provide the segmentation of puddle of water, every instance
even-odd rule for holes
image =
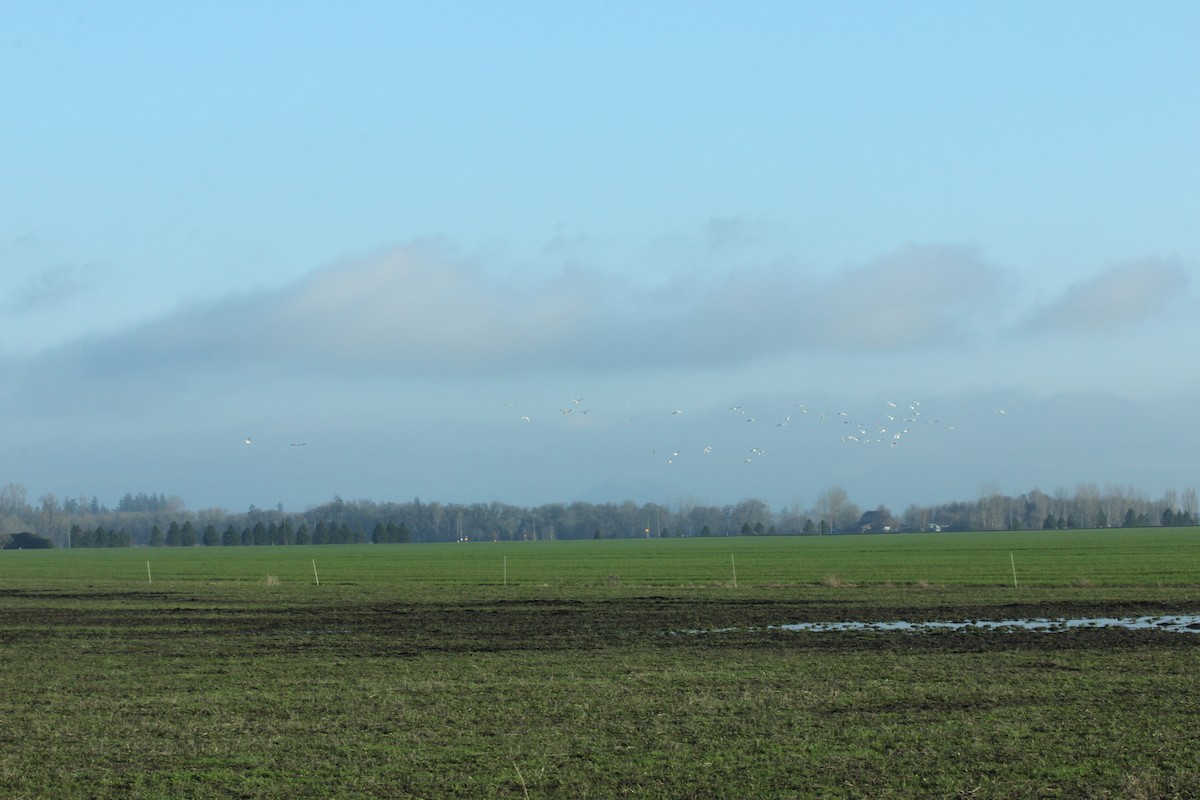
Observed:
[[[1167,615],[1118,618],[1045,618],[990,620],[910,622],[902,621],[876,622],[828,622],[802,623],[774,626],[779,629],[795,631],[918,631],[978,629],[1001,631],[1031,631],[1056,632],[1074,628],[1118,628],[1140,630],[1153,629],[1172,632],[1189,633],[1200,633],[1200,615]]]
[[[1170,632],[1200,634],[1200,615],[1163,615],[1119,618],[1043,618],[987,620],[909,622],[903,621],[866,622],[862,621],[832,622],[811,622],[768,626],[769,630],[783,630],[803,632],[841,632],[845,631],[904,632],[925,632],[929,631],[978,629],[1002,632],[1028,631],[1057,632],[1075,628],[1118,628],[1136,630],[1158,630]],[[716,630],[692,630],[687,633],[710,633],[735,632],[735,627]]]

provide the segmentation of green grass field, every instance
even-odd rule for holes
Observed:
[[[1200,614],[1200,532],[1194,529],[366,546],[0,552],[0,798],[213,798],[1004,797],[1185,798],[1200,796],[1195,742],[1200,716],[1200,634],[1089,628],[1067,632],[795,633],[773,627],[800,621]]]
[[[175,548],[5,552],[0,563],[0,581],[4,584],[139,586],[156,580],[160,586],[193,583],[264,581],[269,574],[282,583],[372,586],[589,586],[618,583],[636,586],[697,586],[722,584],[792,586],[826,584],[836,581],[861,585],[1012,586],[1014,567],[1018,586],[1200,586],[1200,528],[1150,528],[1095,531],[1046,531],[806,537],[753,537],[545,542],[222,548]]]

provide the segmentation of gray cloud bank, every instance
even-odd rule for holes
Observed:
[[[492,369],[502,370],[594,366],[614,368],[744,363],[762,357],[808,351],[884,351],[935,344],[960,338],[967,321],[985,309],[998,284],[998,273],[969,248],[942,245],[909,247],[869,264],[822,278],[805,277],[785,268],[744,269],[714,280],[680,277],[649,291],[609,276],[573,267],[541,281],[495,275],[436,246],[414,244],[395,248],[377,257],[325,267],[282,289],[241,294],[189,307],[121,334],[81,345],[57,355],[118,372],[163,366],[264,361],[320,368],[444,371]]]
[[[873,261],[821,276],[783,267],[738,270],[716,278],[680,275],[649,290],[628,280],[572,266],[546,279],[497,274],[436,244],[416,243],[395,247],[374,257],[325,266],[282,288],[250,292],[190,305],[136,328],[42,354],[33,371],[118,378],[266,366],[289,372],[349,371],[355,374],[479,375],[573,368],[613,370],[665,367],[731,367],[772,357],[811,354],[882,354],[920,351],[1002,336],[1013,293],[1003,274],[968,246],[911,245]],[[1069,289],[1062,297],[1026,315],[1028,329],[1044,331],[1098,331],[1135,324],[1158,313],[1190,284],[1186,270],[1174,262],[1146,261],[1118,266]]]
[[[1087,334],[1128,329],[1166,311],[1172,303],[1184,297],[1189,287],[1191,277],[1179,262],[1156,259],[1144,259],[1114,266],[1088,280],[1074,284],[1061,296],[1044,306],[1033,310],[1028,316],[1028,324],[1033,329]]]

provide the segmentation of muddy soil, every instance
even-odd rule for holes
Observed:
[[[1195,608],[1166,608],[1155,602],[1080,603],[1058,602],[977,606],[868,607],[850,602],[648,596],[594,599],[523,599],[470,602],[372,602],[344,604],[243,604],[169,595],[107,594],[61,596],[43,593],[8,607],[0,624],[0,643],[34,642],[54,638],[107,642],[122,649],[153,648],[172,641],[180,645],[200,638],[219,648],[241,651],[275,651],[288,648],[412,656],[427,652],[486,652],[602,649],[630,645],[670,648],[797,648],[821,650],[896,650],[949,651],[1105,649],[1154,646],[1200,648],[1200,635],[1153,630],[1084,628],[1053,632],[976,629],[925,631],[786,631],[776,626],[801,622],[975,620],[1029,618],[1123,617],[1196,612]]]

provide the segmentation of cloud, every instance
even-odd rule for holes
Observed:
[[[13,297],[1,307],[9,314],[23,314],[61,305],[91,286],[94,267],[75,265],[58,265],[40,269],[28,275]]]
[[[287,371],[347,371],[362,374],[472,374],[569,368],[611,369],[744,364],[771,356],[810,352],[875,351],[934,346],[963,338],[967,320],[988,303],[999,277],[971,248],[946,245],[911,246],[871,263],[823,278],[783,267],[735,270],[716,277],[678,275],[647,290],[634,275],[618,277],[571,266],[548,278],[495,273],[434,243],[415,243],[394,248],[370,258],[326,266],[283,288],[245,293],[191,305],[122,333],[80,343],[43,356],[62,370],[118,378],[144,373],[271,366]]]
[[[947,244],[910,245],[866,263],[822,274],[784,264],[693,275],[682,270],[653,282],[628,265],[622,274],[569,266],[552,273],[497,268],[489,258],[469,258],[439,243],[417,242],[314,270],[285,286],[239,293],[189,305],[116,333],[96,334],[28,358],[0,360],[3,405],[44,417],[77,412],[149,419],[155,414],[206,414],[208,408],[241,403],[249,414],[264,404],[293,409],[322,407],[317,395],[362,400],[381,390],[413,392],[446,385],[442,380],[543,381],[570,374],[620,380],[623,374],[726,377],[745,370],[822,369],[845,385],[881,371],[917,383],[965,356],[972,367],[986,360],[990,375],[1025,376],[1036,359],[1049,358],[1046,342],[998,337],[1013,316],[1009,279],[970,247]],[[1178,266],[1153,262],[1149,274],[1130,266],[1105,272],[1038,313],[1055,320],[1140,309],[1129,321],[1151,314],[1188,283]],[[1107,347],[1070,353],[1053,371],[1057,380],[1088,382],[1113,355]],[[1148,364],[1144,385],[1155,384],[1154,364]]]
[[[961,341],[996,295],[1000,275],[971,248],[948,245],[913,245],[858,268],[844,270],[826,279],[783,265],[767,268],[742,268],[711,277],[680,274],[647,291],[611,281],[590,286],[568,349],[556,354],[566,363],[616,368],[675,366],[736,366],[775,356],[831,352],[891,352]]]
[[[586,279],[567,277],[528,285],[493,275],[433,244],[419,243],[392,249],[373,258],[331,265],[314,271],[284,288],[233,294],[211,301],[190,303],[165,316],[115,334],[82,341],[42,354],[36,366],[40,372],[74,372],[95,377],[127,378],[138,373],[266,366],[284,370],[341,370],[361,373],[442,372],[509,369],[531,359],[546,359],[556,350],[596,299]]]
[[[719,253],[735,249],[745,244],[753,235],[747,222],[739,217],[716,217],[709,220],[704,227],[704,235],[708,251],[715,253]]]
[[[566,334],[587,305],[586,281],[559,281],[529,288],[488,275],[483,270],[421,246],[393,250],[374,260],[320,270],[275,298],[276,309],[270,316],[270,351],[300,354],[320,360],[372,361],[384,365],[438,369],[445,364],[475,367],[519,361],[522,353],[547,349],[547,344]]]
[[[1090,279],[1073,285],[1061,296],[1049,304],[1033,310],[1027,317],[1027,324],[1031,329],[1081,333],[1093,333],[1128,329],[1164,312],[1172,302],[1184,294],[1190,283],[1190,277],[1182,265],[1174,261],[1155,259],[1145,259],[1115,266]]]
[[[812,298],[807,311],[823,345],[848,350],[890,350],[955,341],[984,319],[995,316],[1002,283],[999,272],[982,260],[974,248],[954,245],[910,245],[861,267],[846,269]]]

